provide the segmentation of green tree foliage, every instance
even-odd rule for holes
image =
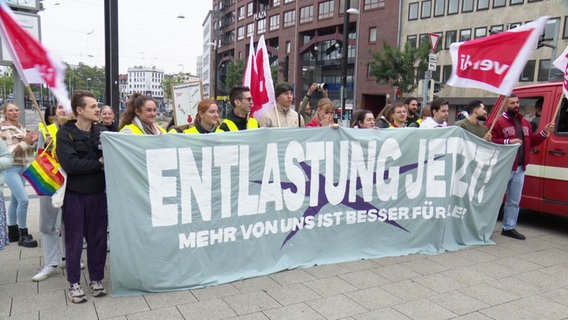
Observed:
[[[172,99],[171,95],[173,86],[183,83],[184,83],[184,78],[185,74],[181,73],[178,74],[166,75],[165,74],[162,82],[162,86],[164,91],[164,98],[167,99]]]
[[[427,67],[428,55],[429,49],[428,45],[424,45],[419,48],[411,48],[407,41],[403,51],[396,48],[392,48],[385,42],[383,42],[383,48],[382,52],[370,51],[374,60],[367,62],[370,68],[370,74],[376,78],[377,83],[382,84],[388,84],[398,87],[402,93],[406,93],[411,92],[417,88],[417,75],[424,72]]]
[[[0,97],[3,103],[9,96],[13,91],[14,84],[13,81],[12,72],[11,68],[7,68],[0,76]]]
[[[76,90],[91,90],[96,96],[98,101],[103,101],[105,97],[105,71],[103,67],[94,67],[79,63],[79,66],[73,66],[67,65],[66,76],[65,83],[70,93]]]
[[[227,75],[226,79],[227,83],[227,87],[230,88],[236,85],[240,85],[244,76],[246,65],[245,61],[241,59],[236,59],[232,62],[234,63],[229,63]]]

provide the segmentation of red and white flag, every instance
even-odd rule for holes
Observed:
[[[276,99],[274,95],[274,90],[268,53],[263,35],[258,42],[255,54],[252,54],[254,48],[251,36],[251,43],[249,56],[243,80],[243,84],[250,87],[254,105],[251,109],[251,115],[258,120],[262,117],[263,114],[276,106]]]
[[[450,44],[450,53],[452,60],[452,74],[447,84],[458,87],[477,88],[509,96],[516,84],[528,60],[537,46],[539,37],[543,32],[548,17],[542,17],[534,21],[519,27],[498,34],[463,42]]]
[[[564,76],[563,87],[563,91],[565,96],[568,97],[568,46],[565,50],[553,63],[554,66],[562,71]]]
[[[4,0],[0,0],[0,33],[13,60],[14,65],[26,86],[30,83],[43,83],[47,85],[57,99],[64,106],[66,113],[71,114],[71,105],[67,89],[64,82],[65,76],[65,65],[61,60],[56,58],[45,48],[29,33],[20,25],[12,11]]]

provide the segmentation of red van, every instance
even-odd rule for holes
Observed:
[[[553,82],[552,83],[540,84],[516,88],[512,92],[519,97],[520,105],[520,111],[533,126],[535,132],[542,130],[546,124],[551,122],[562,96],[562,101],[556,121],[555,131],[542,144],[531,149],[529,161],[525,175],[525,180],[521,202],[521,208],[558,215],[568,216],[568,101],[562,94],[562,82]],[[488,117],[488,127],[496,117],[504,98],[502,95],[496,103]]]

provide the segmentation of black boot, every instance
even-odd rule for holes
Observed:
[[[18,243],[19,246],[21,246],[29,248],[37,247],[38,245],[37,241],[33,239],[33,237],[29,234],[28,233],[28,229],[26,228],[21,228],[20,231],[20,237]]]
[[[19,235],[20,237],[18,225],[14,225],[12,226],[8,226],[8,230],[9,242],[15,242],[19,240]]]

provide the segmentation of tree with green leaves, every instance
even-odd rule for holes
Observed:
[[[427,67],[429,48],[426,44],[418,48],[412,48],[409,42],[406,43],[403,51],[391,47],[385,42],[383,42],[383,48],[382,52],[370,51],[374,60],[367,62],[370,68],[370,75],[376,78],[377,83],[382,84],[389,84],[398,87],[402,93],[406,93],[414,91],[417,86],[417,75],[424,72]]]
[[[246,65],[245,61],[241,59],[236,59],[233,61],[234,62],[229,64],[228,69],[226,80],[227,82],[227,88],[231,88],[236,85],[240,85],[244,76]]]

